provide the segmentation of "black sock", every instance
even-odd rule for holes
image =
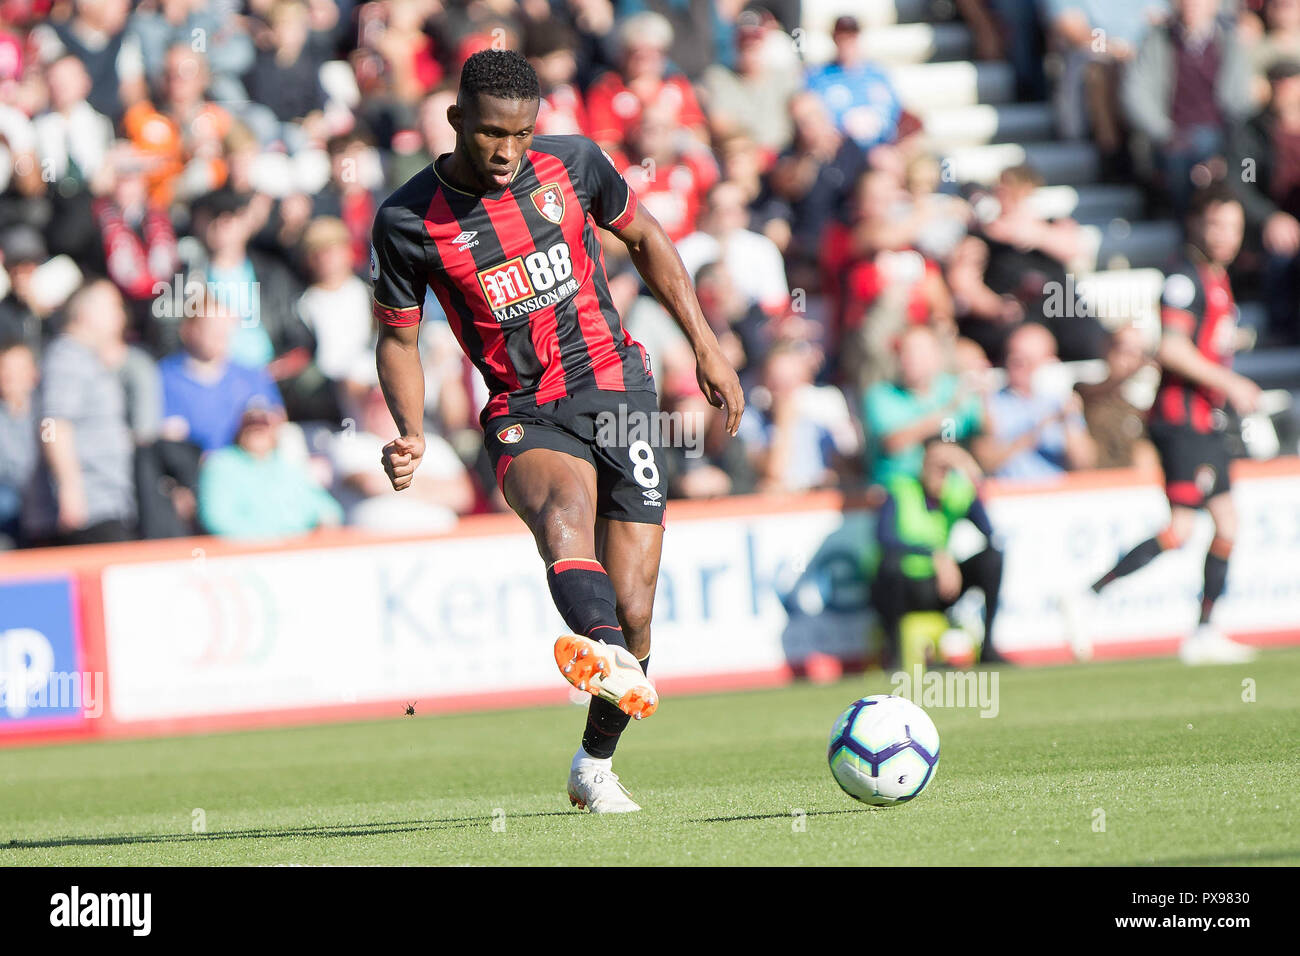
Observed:
[[[616,614],[616,595],[608,576],[599,562],[593,559],[567,559],[555,562],[547,571],[548,584],[556,607],[568,627],[575,633],[623,647],[627,646]]]
[[[590,756],[603,759],[612,758],[622,733],[626,728],[631,718],[615,705],[599,697],[593,697],[589,705],[587,724],[582,739],[582,747]]]
[[[1120,577],[1130,574],[1142,568],[1161,554],[1164,549],[1157,538],[1153,537],[1139,544],[1121,558],[1114,568],[1092,585],[1092,590],[1098,594],[1104,587]]]
[[[590,756],[605,759],[612,758],[621,735],[630,722],[630,718],[614,705],[598,697],[594,697],[589,705],[587,725],[582,740],[582,747]],[[639,663],[647,674],[650,656],[648,653]]]
[[[1204,582],[1199,623],[1203,625],[1208,623],[1215,603],[1222,594],[1225,588],[1228,566],[1228,559],[1210,551],[1206,556],[1204,567]]]

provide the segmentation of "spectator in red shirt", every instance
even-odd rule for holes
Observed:
[[[699,212],[706,193],[718,179],[718,171],[711,155],[703,150],[682,151],[679,144],[675,113],[661,106],[654,105],[647,108],[629,134],[629,157],[621,166],[621,171],[638,198],[663,226],[670,239],[676,242],[695,231]]]
[[[622,62],[621,70],[607,72],[594,82],[588,92],[589,135],[608,151],[624,147],[630,129],[640,118],[643,109],[653,104],[675,111],[678,126],[690,130],[703,144],[709,141],[703,113],[688,80],[679,73],[670,73],[667,52],[672,42],[672,27],[662,16],[652,13],[643,13],[627,18],[619,28]]]

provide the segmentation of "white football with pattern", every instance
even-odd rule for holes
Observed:
[[[919,795],[933,781],[939,758],[939,734],[933,722],[921,707],[904,698],[888,695],[875,695],[857,700],[838,717],[831,731],[827,755],[832,775],[841,788],[854,799],[877,806],[891,806],[909,801]]]

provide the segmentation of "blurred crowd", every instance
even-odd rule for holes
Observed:
[[[807,63],[800,0],[0,0],[0,540],[13,547],[209,534],[266,538],[344,523],[384,531],[439,531],[466,514],[504,508],[483,455],[476,414],[487,396],[431,295],[424,313],[428,451],[412,491],[395,496],[378,466],[380,446],[396,433],[376,381],[366,268],[372,216],[387,193],[454,144],[445,116],[464,60],[481,48],[517,48],[536,66],[544,93],[537,133],[583,133],[601,144],[678,246],[707,318],[740,372],[750,404],[740,436],[730,441],[697,389],[690,346],[640,281],[618,241],[605,243],[612,293],[629,329],[651,352],[663,408],[708,425],[665,455],[676,497],[861,486],[920,471],[923,443],[934,435],[966,444],[991,475],[1045,481],[1074,469],[1151,463],[1127,384],[1148,365],[1135,329],[1105,329],[1085,310],[1047,305],[1085,253],[1076,222],[1043,218],[1032,198],[1043,179],[1031,166],[1010,167],[988,188],[947,176],[884,70],[865,56],[867,26],[846,14],[829,26],[828,62]],[[1256,281],[1278,332],[1295,332],[1300,225],[1300,0],[1221,10],[1214,0],[1125,5],[1113,0],[962,0],[978,58],[1010,61],[1022,99],[1055,98],[1060,136],[1095,140],[1108,178],[1147,181],[1153,207],[1177,213],[1195,184],[1251,158],[1259,173],[1239,184],[1249,219],[1261,232]],[[1054,372],[1064,359],[1105,362],[1104,380],[1082,389]]]

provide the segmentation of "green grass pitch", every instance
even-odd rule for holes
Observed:
[[[837,790],[825,763],[826,736],[837,713],[859,695],[890,690],[883,674],[758,692],[666,699],[659,712],[626,735],[616,768],[646,811],[629,816],[597,817],[570,810],[562,788],[583,719],[578,707],[415,718],[198,737],[0,750],[0,863],[9,865],[124,864],[1011,864],[1300,864],[1300,649],[1269,652],[1250,665],[1189,669],[1170,659],[1001,672],[999,716],[981,719],[975,709],[929,708],[943,738],[939,770],[928,791],[909,805],[877,810],[858,805]],[[1246,680],[1253,681],[1255,702],[1242,700]],[[207,832],[193,832],[199,810]]]

